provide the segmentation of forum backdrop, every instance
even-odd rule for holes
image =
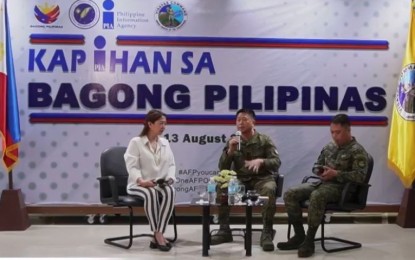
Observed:
[[[15,0],[7,1],[21,121],[20,161],[13,171],[15,187],[23,190],[27,204],[74,203],[91,204],[100,202],[97,178],[100,174],[99,158],[102,151],[112,146],[126,146],[131,138],[140,132],[144,115],[152,108],[160,109],[168,115],[168,126],[164,136],[170,140],[177,164],[177,203],[188,203],[196,194],[196,185],[206,185],[210,177],[218,172],[218,160],[227,139],[235,130],[235,112],[242,107],[253,108],[258,115],[256,129],[272,138],[276,145],[282,161],[281,173],[285,175],[285,188],[298,184],[305,175],[311,174],[311,167],[325,144],[331,140],[328,124],[333,114],[348,113],[353,121],[352,135],[374,156],[375,164],[368,201],[373,204],[398,204],[401,199],[403,187],[399,180],[387,167],[386,158],[390,116],[404,52],[408,25],[410,0],[363,1],[357,0],[333,1],[314,0],[294,1],[268,0],[183,0],[179,1],[77,0]],[[0,169],[0,188],[7,188],[7,173]]]

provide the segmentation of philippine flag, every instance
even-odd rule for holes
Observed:
[[[14,72],[13,59],[10,41],[9,27],[8,22],[6,0],[0,0],[0,132],[2,145],[1,152],[1,156],[7,172],[11,171],[18,161],[18,148],[21,137],[20,132],[19,114],[18,107],[16,85]]]

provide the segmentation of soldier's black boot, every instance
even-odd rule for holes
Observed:
[[[295,222],[297,223],[292,223],[292,225],[294,229],[295,235],[292,237],[286,242],[281,242],[277,244],[277,248],[281,250],[292,250],[299,249],[305,239],[305,231],[302,223],[300,222]]]
[[[218,215],[218,219],[220,226],[218,232],[211,236],[210,243],[210,245],[216,245],[224,243],[232,242],[233,240],[232,233],[230,229],[229,222],[229,216],[230,210],[229,206],[220,206],[219,209]]]
[[[211,236],[211,240],[210,245],[216,245],[224,243],[233,242],[233,239],[231,231],[229,227],[223,227],[221,226],[217,233]]]
[[[298,250],[298,257],[303,258],[309,257],[313,255],[315,251],[315,245],[314,243],[315,235],[317,231],[318,227],[313,227],[309,226],[306,237],[303,244],[302,244]]]
[[[262,247],[263,251],[274,251],[273,236],[273,232],[272,221],[266,221],[268,222],[264,224],[263,232],[262,230],[260,241],[260,246]]]

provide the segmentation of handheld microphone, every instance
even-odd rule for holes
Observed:
[[[240,151],[241,143],[241,131],[236,131],[235,133],[235,137],[236,136],[238,141],[238,145],[237,150]]]

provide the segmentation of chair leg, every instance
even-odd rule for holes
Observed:
[[[324,224],[324,219],[321,224],[321,238],[316,238],[315,241],[321,241],[321,244],[322,248],[324,251],[329,253],[336,252],[353,249],[360,248],[362,247],[362,244],[360,243],[348,240],[342,239],[335,237],[325,237],[324,232],[325,234],[324,229],[325,225]],[[347,246],[339,247],[331,249],[327,249],[325,245],[326,240],[327,241],[332,241],[341,242],[339,243],[347,244]]]
[[[111,245],[126,249],[129,249],[132,245],[133,238],[140,237],[153,237],[153,234],[143,234],[133,235],[133,210],[131,206],[127,208],[129,208],[129,236],[122,236],[118,237],[108,238],[104,240],[105,243]],[[114,242],[114,241],[123,240],[127,240],[125,239],[129,239],[129,241],[128,245],[126,245]]]
[[[173,209],[173,211],[171,219],[173,225],[174,233],[174,237],[172,238],[167,238],[168,241],[172,243],[174,243],[177,239],[177,228],[175,209]]]

